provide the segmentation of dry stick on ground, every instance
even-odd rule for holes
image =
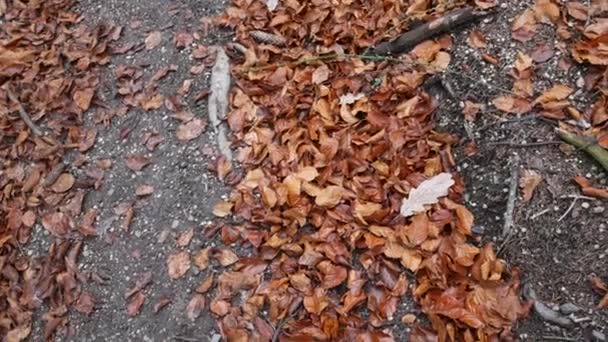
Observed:
[[[217,135],[218,145],[221,154],[230,162],[232,161],[232,152],[230,148],[230,144],[228,138],[228,127],[222,122],[225,118],[228,110],[228,99],[230,84],[230,66],[228,57],[223,48],[219,47],[218,48],[215,64],[212,69],[210,84],[210,94],[208,100],[208,108],[209,118],[212,126]]]
[[[513,227],[514,221],[514,214],[515,204],[517,197],[517,191],[519,180],[519,170],[520,158],[516,153],[511,160],[511,175],[510,180],[509,193],[505,215],[504,225],[503,227],[502,234],[503,238],[509,236]]]
[[[18,105],[18,111],[20,116],[26,125],[27,125],[34,135],[39,136],[43,136],[43,132],[41,130],[34,122],[26,111],[16,95],[12,91],[7,85],[6,89],[9,99],[14,102]]]
[[[475,11],[471,8],[465,8],[452,11],[439,18],[425,24],[419,26],[403,34],[396,39],[390,42],[384,42],[369,51],[369,53],[381,55],[384,54],[397,54],[406,52],[414,47],[421,42],[446,32],[460,25],[474,21],[488,15],[488,12],[481,12]]]
[[[601,164],[606,171],[608,171],[608,151],[600,146],[596,143],[588,140],[584,137],[569,133],[558,128],[557,133],[565,142],[585,151],[599,163]]]

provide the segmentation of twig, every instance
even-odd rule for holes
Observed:
[[[547,142],[542,142],[522,143],[500,142],[492,142],[488,143],[488,145],[495,146],[506,146],[519,148],[532,147],[544,146],[551,145],[558,145],[563,143],[559,141],[545,141]]]
[[[574,198],[571,204],[563,214],[559,217],[557,221],[560,222],[571,212],[574,207],[576,203],[579,198],[580,197],[574,197]]]
[[[537,213],[536,213],[530,217],[530,220],[533,220],[545,214],[551,210],[550,208],[547,208],[543,210]]]
[[[20,116],[26,125],[27,125],[34,135],[38,136],[42,136],[44,135],[38,126],[34,123],[29,114],[28,114],[16,95],[12,91],[8,85],[6,88],[7,94],[10,100],[16,103],[18,107],[18,111]]]
[[[43,186],[46,187],[53,185],[58,178],[63,172],[66,167],[66,163],[60,162],[59,163],[55,165],[47,175],[43,183]]]
[[[586,200],[593,201],[598,200],[598,198],[582,195],[570,194],[572,195],[564,195],[559,197],[562,198],[568,198],[572,199],[574,198]]]
[[[509,192],[506,209],[505,215],[505,219],[502,234],[503,238],[504,237],[508,236],[512,229],[514,221],[514,214],[515,204],[517,196],[517,192],[519,177],[519,168],[520,160],[519,156],[515,154],[511,161],[511,174]]]
[[[200,341],[200,339],[193,338],[182,336],[176,336],[173,338],[177,341],[195,342]]]
[[[530,114],[532,115],[528,115],[521,117],[512,119],[496,121],[485,125],[481,127],[476,131],[480,132],[483,131],[495,125],[500,125],[509,123],[513,123],[530,120],[533,119],[537,119],[539,116],[536,114]]]
[[[584,137],[569,133],[561,129],[557,129],[558,134],[565,142],[585,151],[586,152],[599,163],[601,164],[606,171],[608,171],[608,151],[600,146],[596,143],[588,140]]]
[[[486,12],[478,12],[470,8],[457,9],[447,13],[441,17],[419,26],[403,34],[396,39],[390,42],[384,42],[373,48],[369,52],[373,54],[397,54],[405,52],[411,49],[419,43],[423,41],[448,31],[463,24],[477,20],[489,14]]]
[[[545,340],[565,341],[578,341],[578,339],[570,338],[566,337],[554,336],[543,336],[542,339]]]

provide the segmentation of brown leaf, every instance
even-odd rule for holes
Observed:
[[[154,304],[153,310],[155,314],[157,313],[165,307],[172,302],[169,298],[163,297],[159,299],[157,303]]]
[[[550,102],[559,101],[566,99],[574,90],[568,86],[559,84],[552,87],[552,88],[547,90],[540,96],[534,101],[534,104],[546,104]]]
[[[151,160],[147,157],[141,154],[130,154],[122,158],[123,159],[130,170],[135,171],[141,171],[143,168],[151,163]]]
[[[328,80],[330,72],[329,68],[325,65],[323,63],[323,65],[319,67],[313,72],[312,76],[312,80],[313,84],[320,84]]]
[[[146,37],[145,42],[145,46],[147,50],[150,50],[155,48],[161,44],[162,40],[162,33],[159,31],[153,31]]]
[[[205,297],[199,294],[195,294],[192,298],[188,304],[186,308],[187,316],[191,321],[195,321],[200,315],[205,305]]]
[[[72,223],[69,217],[65,213],[61,212],[56,212],[50,213],[42,217],[42,223],[43,227],[56,237],[62,237],[66,235]]]
[[[209,254],[210,248],[208,247],[203,249],[202,249],[194,255],[193,260],[194,265],[200,269],[201,270],[203,270],[207,268],[209,264]]]
[[[95,89],[93,88],[86,88],[88,89],[76,90],[73,96],[73,99],[75,103],[80,109],[84,111],[88,110],[91,104],[93,97],[95,93]]]
[[[534,49],[531,54],[531,58],[536,62],[539,63],[543,63],[551,59],[554,55],[554,49],[552,45],[546,43],[542,43],[542,44],[537,45]]]
[[[182,251],[175,254],[168,255],[167,263],[168,273],[170,278],[174,279],[178,279],[182,277],[187,273],[191,266],[190,256],[187,251]]]
[[[471,47],[476,48],[483,48],[487,46],[487,42],[485,38],[480,31],[476,30],[472,30],[470,34],[469,35],[467,42]]]
[[[496,108],[500,110],[508,113],[523,114],[528,112],[531,110],[532,106],[529,101],[521,98],[505,95],[506,96],[501,96],[493,100],[492,104],[493,103]]]
[[[154,187],[150,185],[144,184],[137,186],[136,191],[136,195],[139,196],[146,196],[151,195],[154,191]]]
[[[328,186],[320,191],[318,195],[316,196],[315,200],[315,204],[319,206],[330,208],[336,206],[341,201],[344,190],[341,186]]]
[[[182,124],[177,128],[176,135],[178,140],[183,141],[189,141],[194,139],[200,136],[204,130],[206,126],[206,122],[200,119],[192,119],[194,120],[187,122],[189,123]]]
[[[66,192],[71,189],[75,182],[75,177],[68,173],[64,173],[59,176],[55,182],[51,187],[51,191],[52,190],[57,193],[62,193]]]
[[[213,286],[214,281],[214,277],[215,276],[211,275],[204,280],[199,285],[195,290],[198,293],[203,294],[207,293],[212,286]]]
[[[75,302],[74,308],[78,311],[88,316],[93,312],[95,304],[94,298],[87,292],[83,291],[80,295],[76,303]]]
[[[542,179],[541,175],[537,172],[533,170],[524,170],[519,182],[519,184],[522,189],[523,197],[524,202],[529,202],[533,195],[536,188],[540,183]]]
[[[127,312],[129,316],[133,317],[138,315],[145,301],[145,297],[143,293],[139,291],[131,297],[130,298],[127,305]]]
[[[176,242],[177,247],[183,248],[187,247],[190,243],[194,236],[194,228],[191,227],[185,231],[180,234]]]
[[[225,217],[231,214],[233,205],[233,203],[225,201],[220,201],[214,206],[213,210],[213,214],[216,216],[221,217]]]
[[[221,317],[222,316],[226,315],[229,311],[230,307],[230,303],[224,300],[220,300],[216,299],[210,303],[210,311],[216,315]]]
[[[229,266],[237,262],[238,260],[238,256],[233,252],[229,249],[225,248],[220,250],[216,257],[219,263],[224,267]]]
[[[305,309],[311,314],[320,315],[323,310],[329,305],[329,300],[328,300],[324,289],[320,288],[316,288],[314,292],[311,296],[306,296],[303,301]]]

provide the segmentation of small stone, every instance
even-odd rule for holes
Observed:
[[[217,334],[213,334],[209,341],[212,342],[220,342],[221,340],[221,335]]]
[[[407,314],[403,316],[401,320],[404,324],[410,325],[414,323],[416,320],[417,319],[415,315],[413,314]]]
[[[590,207],[590,203],[586,202],[583,202],[581,205],[582,208],[585,209],[589,209]]]
[[[570,303],[566,303],[559,306],[559,310],[562,314],[567,315],[578,312],[582,311],[582,308],[574,304]]]
[[[593,213],[596,214],[600,214],[604,213],[605,209],[604,207],[594,207],[592,210]]]

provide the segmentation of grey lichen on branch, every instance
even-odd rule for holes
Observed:
[[[586,152],[599,163],[600,163],[607,172],[608,170],[608,151],[599,145],[594,141],[587,138],[570,133],[562,129],[557,129],[557,134],[567,143],[573,146]]]

